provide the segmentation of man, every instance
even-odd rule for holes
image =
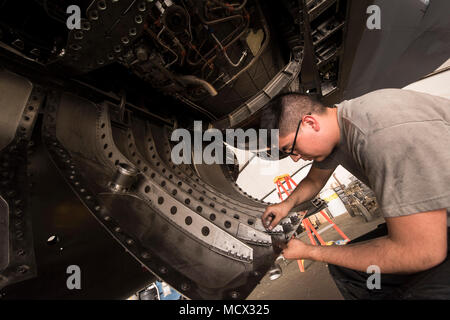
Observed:
[[[261,119],[261,126],[265,128],[279,128],[279,144],[281,153],[287,154],[295,161],[301,159],[314,161],[311,170],[287,199],[280,203],[267,207],[262,217],[263,222],[268,229],[272,229],[295,206],[313,198],[324,186],[339,163],[374,191],[386,222],[374,231],[343,246],[311,246],[297,239],[290,240],[282,253],[286,259],[309,259],[328,263],[329,270],[344,298],[370,299],[385,298],[397,299],[450,298],[450,262],[447,257],[448,244],[447,211],[450,206],[450,100],[436,96],[400,89],[385,89],[372,92],[355,99],[342,102],[333,107],[326,107],[306,96],[294,93],[280,96],[274,99],[264,112]],[[369,290],[366,284],[369,275],[366,269],[373,265],[378,266],[381,273],[381,290]]]

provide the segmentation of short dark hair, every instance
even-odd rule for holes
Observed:
[[[267,129],[279,129],[279,136],[285,136],[295,131],[301,117],[308,114],[323,114],[326,110],[327,107],[313,97],[298,93],[294,93],[284,93],[276,96],[263,109],[260,120],[260,127]]]

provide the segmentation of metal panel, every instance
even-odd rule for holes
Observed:
[[[6,147],[14,138],[22,116],[30,96],[33,87],[32,83],[25,78],[10,72],[0,70],[0,108],[2,115],[0,118],[0,150]]]
[[[106,105],[96,105],[84,99],[64,94],[59,99],[57,93],[48,97],[47,113],[44,124],[44,139],[53,160],[64,177],[80,200],[112,237],[122,245],[133,258],[137,260],[148,270],[190,298],[203,299],[245,298],[268,269],[276,255],[268,240],[270,235],[264,235],[266,243],[256,241],[254,245],[242,243],[236,235],[244,235],[242,229],[234,235],[220,228],[175,197],[167,187],[169,178],[154,170],[157,164],[149,163],[142,157],[129,156],[129,146],[132,133],[123,125],[112,125]],[[133,165],[128,156],[143,170],[139,175],[138,181],[129,192],[114,193],[107,187],[115,171],[114,165],[121,162]],[[173,222],[170,218],[172,207],[177,207],[177,215],[182,219]],[[186,224],[187,215],[191,216],[192,224]],[[245,233],[248,239],[251,230],[247,229]],[[117,142],[125,152],[116,148]],[[167,185],[160,185],[164,179]],[[179,195],[185,191],[178,189]],[[261,232],[254,229],[254,234]],[[74,138],[79,137],[83,143]],[[145,173],[144,164],[147,168]]]

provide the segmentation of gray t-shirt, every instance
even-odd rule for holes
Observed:
[[[450,100],[432,95],[401,89],[383,89],[366,94],[360,97],[337,104],[339,126],[341,135],[339,144],[327,158],[321,162],[314,162],[313,167],[332,169],[340,164],[374,191],[381,209],[385,217],[393,217],[446,208],[448,216],[450,212]]]

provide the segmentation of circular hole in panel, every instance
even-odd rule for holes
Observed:
[[[203,236],[208,236],[210,232],[209,228],[205,226],[205,227],[202,228],[202,232]]]
[[[50,245],[54,245],[60,241],[59,237],[56,235],[51,235],[47,240],[47,244]]]

